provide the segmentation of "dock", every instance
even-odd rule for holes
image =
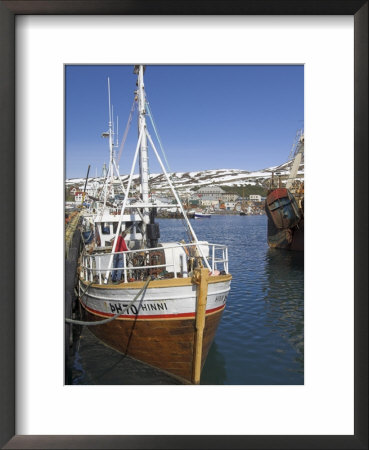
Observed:
[[[65,245],[66,259],[68,259],[69,251],[72,246],[73,242],[73,239],[76,233],[77,229],[77,228],[80,224],[82,219],[81,212],[82,211],[74,211],[67,215],[65,219]]]
[[[75,287],[77,283],[77,265],[80,252],[81,238],[81,233],[79,227],[81,225],[82,219],[81,211],[75,211],[65,216],[65,318],[73,318],[76,307],[76,303]],[[67,363],[73,339],[73,330],[71,325],[65,322],[65,369],[67,372]]]

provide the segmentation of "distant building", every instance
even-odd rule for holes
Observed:
[[[235,202],[225,202],[224,205],[226,210],[233,210],[235,208],[236,204]]]
[[[157,196],[152,196],[154,200],[158,202],[158,203],[165,204],[172,204],[174,199],[166,196],[159,195],[155,195]]]
[[[249,199],[252,201],[257,202],[261,202],[262,197],[260,196],[262,195],[257,195],[253,194],[249,196]]]
[[[84,195],[83,191],[76,191],[75,194],[75,202],[82,202],[83,198],[83,193]]]
[[[88,184],[86,187],[86,193],[91,196],[95,196],[97,191],[99,187],[99,183],[95,182],[91,184]]]
[[[203,197],[203,198],[207,200],[228,201],[233,201],[237,198],[237,194],[229,193],[228,194],[225,190],[218,186],[214,185],[210,185],[202,187],[194,194],[201,198]]]
[[[199,200],[199,204],[203,206],[218,206],[219,204],[219,200],[206,197],[201,197]]]
[[[198,199],[190,199],[189,202],[189,206],[198,206],[200,203],[200,199],[196,198]]]

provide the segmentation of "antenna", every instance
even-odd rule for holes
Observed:
[[[113,159],[114,155],[113,144],[113,132],[114,134],[113,127],[112,118],[113,112],[113,108],[111,104],[110,80],[108,76],[108,88],[109,110],[109,149],[110,155],[108,173],[107,177],[109,177],[113,178]],[[105,206],[107,192],[105,192],[105,196],[104,205]]]
[[[114,107],[112,103],[111,107],[112,117],[112,131],[114,134]]]
[[[111,106],[110,89],[110,79],[108,76],[108,95],[109,111],[109,127],[111,127]]]
[[[116,147],[118,147],[118,143],[119,145],[118,140],[118,117],[117,115],[116,122],[117,120],[117,124],[116,139]]]

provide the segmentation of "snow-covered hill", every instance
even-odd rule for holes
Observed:
[[[175,172],[170,175],[171,180],[175,187],[181,190],[190,191],[196,188],[207,185],[239,186],[254,185],[262,185],[266,186],[267,181],[271,179],[272,172],[284,175],[288,175],[291,165],[291,160],[281,165],[253,172],[239,169],[223,169],[199,171],[187,172]],[[150,174],[150,183],[153,189],[168,189],[168,184],[164,174]],[[82,178],[76,179],[66,179],[66,186],[74,185],[82,187],[86,180]],[[304,175],[304,162],[299,167],[298,177],[303,179]],[[120,175],[124,185],[127,182],[129,175]],[[90,178],[89,183],[96,181],[103,181],[99,178]],[[138,174],[136,174],[134,180],[138,180]]]

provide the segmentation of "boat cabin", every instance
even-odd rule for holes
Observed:
[[[97,246],[102,248],[111,247],[117,231],[120,216],[113,211],[109,211],[101,215],[97,215],[94,220],[94,226]],[[125,240],[127,245],[130,250],[135,250],[141,248],[143,240],[142,227],[142,222],[141,217],[137,214],[125,214],[121,223],[121,229],[117,232],[128,231]]]

